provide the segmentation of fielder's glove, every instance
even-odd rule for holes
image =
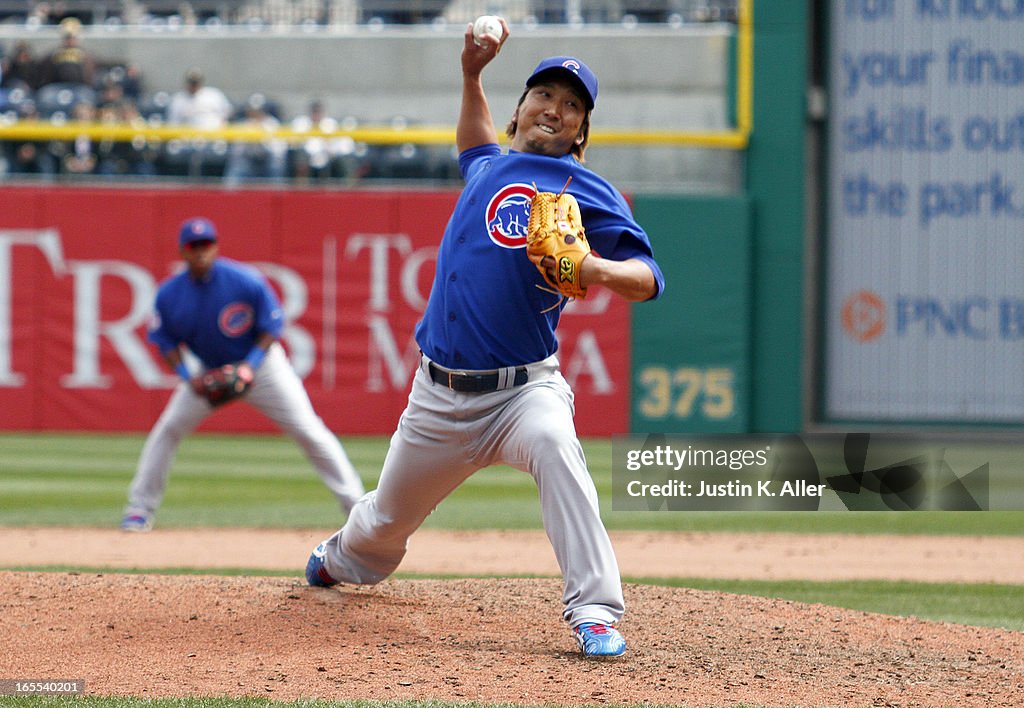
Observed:
[[[576,199],[563,188],[562,193],[538,192],[532,198],[527,237],[527,253],[547,282],[560,294],[568,298],[585,299],[588,290],[580,285],[580,267],[585,257],[591,253],[590,245],[586,238],[579,205]],[[554,259],[554,281],[550,278],[548,266],[542,262],[547,255]]]
[[[200,394],[214,407],[218,407],[244,396],[251,387],[254,376],[252,368],[247,365],[240,365],[228,364],[218,368],[209,370],[203,374],[200,380]]]

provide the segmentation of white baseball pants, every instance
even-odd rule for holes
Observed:
[[[259,409],[297,442],[324,482],[347,513],[364,493],[362,481],[347,456],[337,437],[327,428],[315,411],[304,387],[279,343],[273,343],[257,372],[252,387],[241,401]],[[190,385],[183,381],[175,389],[167,405],[146,440],[129,490],[127,511],[153,513],[160,506],[168,480],[170,469],[179,445],[214,409],[206,400],[195,394]]]
[[[424,356],[416,373],[407,406],[394,433],[377,489],[367,494],[351,511],[347,523],[327,542],[325,569],[335,580],[358,584],[375,584],[397,569],[406,551],[408,539],[439,503],[475,471],[501,462],[531,474],[538,486],[543,522],[564,578],[563,617],[574,627],[584,622],[616,623],[625,611],[617,559],[599,514],[598,497],[573,423],[574,407],[572,390],[560,373],[555,356],[529,366],[529,381],[525,385],[491,393],[460,393],[433,382],[425,370],[427,361]]]

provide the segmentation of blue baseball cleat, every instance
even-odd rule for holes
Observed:
[[[148,532],[152,529],[154,520],[152,514],[145,512],[131,512],[124,515],[120,524],[120,528],[125,531],[140,533]]]
[[[312,552],[307,563],[305,574],[307,582],[310,586],[331,587],[338,584],[324,569],[324,560],[326,553],[326,541],[322,541]]]
[[[584,623],[574,628],[573,632],[582,652],[585,657],[609,657],[622,655],[626,650],[626,643],[620,632],[611,626],[599,623]]]

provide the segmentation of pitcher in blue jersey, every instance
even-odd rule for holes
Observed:
[[[162,283],[158,291],[149,337],[169,367],[182,379],[146,440],[129,491],[121,525],[126,531],[149,531],[164,494],[172,462],[181,440],[214,410],[202,394],[201,373],[230,363],[238,365],[252,385],[243,400],[261,411],[295,439],[346,513],[364,493],[363,484],[336,436],[330,432],[314,410],[303,385],[278,341],[284,325],[284,313],[272,288],[255,268],[219,256],[217,230],[207,218],[192,218],[181,224],[178,247],[187,268]],[[185,360],[186,348],[197,358],[204,371],[191,371]]]
[[[545,528],[564,576],[563,613],[585,656],[615,656],[625,652],[625,641],[615,626],[625,610],[617,561],[599,514],[597,495],[573,424],[573,393],[559,371],[555,333],[564,301],[549,289],[525,249],[530,203],[535,190],[559,192],[572,177],[569,191],[579,203],[587,236],[595,252],[581,262],[581,286],[603,286],[632,302],[657,298],[665,284],[646,233],[635,221],[623,196],[609,183],[583,166],[599,82],[583,61],[566,56],[543,59],[529,77],[506,133],[512,139],[507,154],[502,153],[480,76],[502,45],[486,38],[479,47],[467,27],[461,59],[464,89],[456,136],[460,165],[466,184],[442,237],[430,299],[414,334],[422,353],[406,408],[391,441],[378,486],[354,507],[345,526],[312,551],[305,573],[310,585],[375,584],[395,571],[404,556],[410,536],[441,501],[474,472],[491,465],[506,464],[529,473],[537,483]]]

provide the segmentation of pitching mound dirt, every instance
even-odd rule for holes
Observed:
[[[144,696],[259,696],[277,699],[442,699],[548,703],[669,703],[696,706],[731,706],[740,703],[771,706],[1019,706],[1024,695],[1024,634],[839,610],[830,607],[707,592],[627,585],[628,614],[621,627],[631,646],[625,658],[602,661],[580,659],[560,616],[560,580],[391,580],[372,588],[310,589],[299,578],[133,575],[1,572],[0,620],[10,648],[0,660],[0,677],[84,678],[88,694]]]

